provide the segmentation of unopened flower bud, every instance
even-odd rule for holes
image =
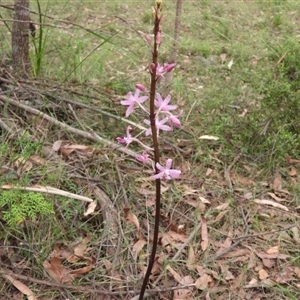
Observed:
[[[156,67],[154,63],[151,63],[149,66],[149,71],[151,74]]]
[[[145,92],[147,91],[145,86],[141,84],[136,84],[135,87],[140,90],[140,91]]]
[[[161,44],[162,36],[161,31],[159,30],[156,35],[156,44],[159,46]]]
[[[176,65],[177,64],[173,63],[171,64],[165,64],[164,67],[164,71],[167,73],[171,72],[174,68]]]

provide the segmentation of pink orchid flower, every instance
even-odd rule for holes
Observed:
[[[181,110],[179,114],[175,115],[174,115],[170,113],[168,117],[169,121],[170,124],[173,129],[175,127],[180,128],[181,126],[181,121],[180,123],[179,117],[182,115],[183,111]]]
[[[172,159],[167,159],[165,168],[158,163],[156,163],[156,167],[160,172],[150,177],[153,179],[167,179],[165,180],[178,179],[180,176],[181,172],[180,170],[172,169],[171,170],[172,163]]]
[[[162,77],[160,78],[164,78],[164,75],[167,73],[171,72],[174,68],[176,65],[175,63],[171,64],[164,64],[164,66],[161,66],[158,62],[157,65],[156,72],[157,78]]]
[[[121,105],[128,106],[127,110],[126,111],[126,117],[127,117],[133,112],[136,105],[139,105],[144,102],[148,99],[148,96],[145,96],[139,97],[141,90],[137,88],[134,94],[134,96],[130,91],[127,95],[127,100],[120,101]]]
[[[158,109],[158,112],[165,112],[177,109],[177,105],[169,105],[170,100],[171,102],[171,97],[169,94],[163,101],[163,99],[159,93],[157,93],[156,96],[155,105]]]
[[[167,117],[161,120],[158,119],[158,117],[156,117],[155,122],[157,131],[157,135],[159,135],[159,130],[170,131],[171,131],[174,129],[170,126],[164,124],[169,121],[169,117]],[[148,136],[152,133],[151,127],[146,130],[145,135]],[[150,120],[144,120],[144,123],[150,126]]]
[[[125,143],[126,145],[127,146],[135,140],[130,133],[130,132],[132,129],[132,127],[130,126],[128,126],[126,132],[126,136],[124,137],[117,137],[117,141],[120,143]]]
[[[132,127],[130,126],[128,126],[126,132],[126,136],[124,137],[118,137],[116,138],[119,143],[127,144],[125,145],[128,146],[131,142],[136,142],[143,146],[146,150],[151,151],[155,150],[153,148],[149,147],[141,142],[138,138],[132,137],[132,134],[131,136],[130,132],[132,129]],[[143,158],[140,158],[143,160],[147,159],[146,158],[145,154]]]
[[[142,152],[144,153],[136,155],[135,157],[136,159],[144,164],[146,164],[149,160],[149,154],[145,151]]]

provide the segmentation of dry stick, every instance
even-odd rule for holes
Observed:
[[[245,235],[232,239],[235,240],[244,240],[250,238],[257,237],[261,236],[275,233],[288,230],[292,228],[298,226],[295,224],[291,225],[290,225],[286,227],[276,230],[270,231],[259,233]]]
[[[9,133],[12,133],[12,129],[0,118],[0,127],[2,128]]]
[[[0,268],[0,274],[4,274],[9,275],[15,278],[39,284],[66,289],[75,290],[75,291],[92,293],[106,295],[120,295],[133,294],[138,292],[137,290],[123,291],[113,291],[111,292],[103,290],[99,290],[98,288],[99,287],[94,285],[90,287],[86,285],[86,286],[82,287],[78,286],[61,284],[60,283],[52,282],[44,280],[41,280],[27,276],[22,275],[14,273],[8,269]],[[187,289],[195,285],[191,284],[189,285],[182,286],[176,287],[156,289],[151,289],[147,290],[147,293],[152,294],[154,294],[162,292],[171,291],[181,289]]]
[[[225,173],[224,175],[227,182],[231,191],[233,190],[232,182],[231,181],[230,176],[230,172],[232,168],[237,162],[240,158],[242,154],[241,151],[234,159],[232,163],[226,168],[224,173]]]
[[[6,102],[22,109],[32,114],[39,116],[53,124],[67,130],[68,131],[75,134],[90,140],[101,143],[112,148],[113,150],[117,150],[126,154],[130,156],[134,157],[138,154],[131,150],[127,148],[114,143],[110,141],[104,139],[92,131],[89,133],[75,128],[59,121],[40,111],[34,108],[30,107],[10,98],[0,95],[0,100],[4,102]]]
[[[142,131],[146,131],[147,128],[126,118],[124,118],[93,106],[88,105],[84,103],[59,96],[55,96],[56,99],[60,101],[67,102],[67,103],[75,105],[79,107],[86,108],[92,111],[98,112],[105,116],[113,118],[120,121],[124,122],[142,130]],[[97,100],[102,100],[98,97],[88,95],[66,88],[62,88],[60,87],[61,90],[68,91],[74,94],[84,97],[90,97]],[[50,97],[54,97],[53,95],[48,92],[49,93],[41,93],[41,89],[34,88],[25,83],[26,84],[22,83],[22,86],[26,86],[26,89],[36,91],[43,95]],[[166,139],[165,138],[164,142],[173,148],[180,152],[184,152],[184,150],[173,144],[170,140]],[[0,80],[7,83],[11,83],[11,81],[6,79],[0,76]],[[47,86],[51,87],[51,85],[50,84],[35,82],[35,84],[38,84]],[[188,134],[192,134],[191,133],[184,129],[180,129],[183,130],[183,131]],[[18,80],[21,82],[28,82],[25,80]]]

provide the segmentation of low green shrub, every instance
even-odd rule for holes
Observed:
[[[0,206],[1,210],[0,217],[8,226],[13,227],[29,219],[34,220],[40,215],[50,215],[54,214],[53,206],[51,202],[47,201],[43,195],[39,193],[19,191],[15,190],[11,190],[7,191],[3,191],[0,195]]]

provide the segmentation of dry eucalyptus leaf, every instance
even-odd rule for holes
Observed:
[[[209,284],[209,283],[213,281],[213,278],[209,275],[205,273],[206,274],[204,274],[196,280],[195,285],[196,288],[200,290],[204,290],[208,288]]]
[[[269,277],[269,275],[267,271],[263,269],[260,269],[258,273],[260,281],[261,280],[263,280]]]
[[[128,207],[125,207],[123,210],[125,214],[127,222],[133,224],[139,232],[140,226],[139,221],[135,214],[132,213]]]
[[[201,226],[201,236],[202,240],[201,243],[201,247],[202,251],[205,251],[207,249],[208,245],[208,235],[207,222],[205,218],[201,218],[202,223]]]
[[[274,246],[270,248],[265,252],[268,254],[278,254],[279,252],[279,246],[277,245],[278,246]]]
[[[30,288],[29,288],[24,284],[18,280],[15,279],[9,275],[3,274],[2,275],[3,277],[12,284],[13,284],[15,288],[16,288],[23,294],[27,296],[28,300],[38,300],[35,296],[33,292],[32,292]]]
[[[253,201],[259,204],[271,206],[281,209],[285,211],[289,211],[289,209],[285,206],[273,201],[264,199],[256,199]]]
[[[97,205],[97,201],[92,201],[94,202],[89,203],[88,207],[85,213],[84,212],[84,216],[87,216],[93,213],[94,212]]]
[[[133,246],[133,256],[136,261],[138,257],[140,252],[143,248],[145,246],[146,242],[144,239],[139,239]]]

